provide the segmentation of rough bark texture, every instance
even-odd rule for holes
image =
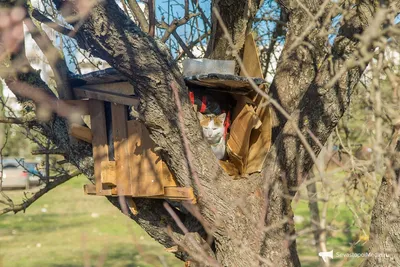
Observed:
[[[295,244],[291,237],[294,233],[290,198],[297,192],[292,188],[299,185],[313,164],[311,155],[307,152],[296,131],[297,127],[305,136],[313,152],[318,155],[320,148],[307,133],[308,129],[324,144],[348,106],[353,89],[364,69],[352,66],[331,86],[327,86],[333,75],[346,66],[346,58],[356,50],[359,41],[353,37],[355,33],[361,33],[368,26],[375,11],[373,2],[363,2],[345,22],[332,48],[332,58],[324,48],[327,40],[317,35],[316,27],[309,28],[309,15],[298,5],[298,1],[280,1],[289,17],[286,41],[271,90],[273,95],[291,116],[289,121],[280,116],[273,143],[263,172],[242,180],[233,180],[225,174],[218,164],[209,146],[202,136],[200,127],[189,101],[187,90],[177,66],[173,65],[165,45],[142,32],[122,11],[113,0],[108,0],[94,7],[88,18],[77,30],[77,39],[80,47],[105,60],[129,79],[141,100],[140,114],[153,139],[161,150],[161,156],[181,185],[194,187],[198,200],[198,207],[205,225],[210,226],[205,229],[190,215],[174,210],[190,232],[197,232],[205,239],[205,230],[214,237],[213,254],[221,266],[300,266]],[[183,242],[186,237],[163,207],[163,200],[137,200],[138,215],[128,214],[157,241],[167,247],[174,245],[173,238]],[[220,12],[238,51],[242,48],[245,36],[261,1],[243,1],[217,0],[212,3]],[[90,178],[93,174],[93,161],[91,157],[91,147],[80,142],[75,143],[68,138],[67,123],[62,119],[55,117],[52,121],[41,126],[44,134],[68,153],[69,160]],[[229,59],[226,51],[230,49],[214,17],[212,42],[209,46],[214,58]],[[322,9],[322,14],[317,13],[323,1],[305,1],[305,5],[316,20],[325,15],[329,8]],[[184,133],[180,130],[176,104],[174,100],[173,87],[177,90],[182,106],[184,125]],[[308,43],[307,47],[292,46],[304,32]],[[196,160],[191,160],[183,144],[183,134],[188,138],[190,152]],[[38,80],[38,74],[33,72],[26,76],[19,76],[20,80],[29,82],[32,77]],[[172,227],[172,237],[164,231],[167,225]],[[38,87],[49,89],[41,81],[35,80]],[[180,258],[187,260],[188,253],[178,253]],[[110,201],[120,208],[117,198]],[[198,181],[192,174],[192,170],[198,174]],[[189,253],[198,250],[189,247]],[[383,187],[383,192],[389,192]],[[382,197],[389,195],[382,193]]]
[[[226,38],[224,38],[224,33],[217,21],[214,12],[212,15],[212,29],[210,41],[207,48],[207,57],[215,59],[234,59],[234,55],[232,54],[232,50],[236,50],[237,53],[242,49],[247,35],[250,32],[253,20],[260,6],[261,0],[216,0],[212,1],[212,7],[220,13],[221,17],[229,32],[229,34],[236,47],[231,48]]]
[[[366,259],[363,266],[367,267],[378,266],[400,266],[400,236],[399,232],[400,226],[400,210],[399,181],[400,169],[399,160],[400,142],[397,141],[396,151],[392,154],[391,165],[392,169],[389,168],[382,180],[372,213],[370,229],[369,251],[372,255]]]
[[[196,189],[201,214],[208,224],[215,226],[214,232],[216,252],[216,256],[219,262],[226,266],[249,266],[249,262],[256,264],[256,253],[260,237],[259,231],[249,224],[250,217],[244,215],[237,203],[239,196],[243,198],[245,203],[249,205],[249,209],[259,213],[259,207],[262,199],[254,195],[254,183],[246,181],[236,181],[232,186],[232,179],[227,176],[219,166],[207,143],[203,138],[194,112],[189,102],[187,90],[177,66],[173,65],[165,45],[140,31],[138,27],[128,19],[113,1],[107,1],[102,5],[96,6],[91,14],[78,31],[78,35],[85,36],[86,42],[79,45],[107,61],[124,75],[129,78],[141,100],[140,112],[152,138],[162,150],[161,155],[181,185],[192,186]],[[182,140],[182,134],[179,128],[179,119],[177,115],[171,84],[175,84],[179,94],[184,115],[185,129],[184,133],[189,141],[191,153],[196,157],[196,161],[190,161],[192,166],[187,165],[188,159]],[[146,222],[145,217],[149,215],[142,211],[138,216],[143,220],[136,220],[139,224],[145,226]],[[147,230],[159,242],[165,239],[158,231],[156,236],[152,229]],[[162,214],[155,206],[148,210],[153,213],[152,217]],[[196,182],[191,174],[191,167],[197,172],[199,178]]]

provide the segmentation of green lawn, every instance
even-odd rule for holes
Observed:
[[[327,217],[327,226],[329,230],[327,237],[327,251],[333,250],[334,260],[333,258],[334,266],[359,266],[362,262],[364,258],[335,258],[335,253],[359,253],[367,251],[367,241],[369,233],[370,212],[374,202],[378,181],[376,187],[372,187],[362,193],[358,190],[348,190],[336,185],[341,185],[346,178],[344,172],[329,178],[333,189],[328,187],[330,197],[328,202]],[[298,253],[303,267],[315,267],[319,266],[319,260],[314,243],[314,239],[311,233],[307,233],[298,237],[297,242]],[[299,191],[302,198],[297,201],[293,201],[292,206],[295,216],[301,216],[302,222],[296,222],[296,232],[300,234],[302,230],[310,229],[311,224],[306,189],[303,185]],[[321,188],[321,184],[317,182],[318,194],[320,198],[323,194]],[[319,206],[320,216],[322,216],[322,203],[318,202]]]
[[[183,263],[176,259],[161,246],[154,241],[132,221],[115,208],[104,197],[84,196],[82,187],[86,180],[82,177],[78,177],[53,190],[33,204],[25,213],[0,215],[0,267],[25,267],[50,266],[54,267],[103,266],[123,267],[132,266],[183,266]],[[346,253],[351,251],[352,243],[356,242],[361,232],[359,223],[350,210],[349,203],[345,203],[346,198],[340,193],[331,197],[328,206],[328,223],[330,230],[327,240],[327,249],[336,252]],[[313,242],[313,237],[311,233],[307,233],[298,237],[297,246],[302,265],[306,267],[318,266],[319,260]],[[303,218],[302,222],[296,224],[296,229],[298,233],[302,230],[310,228],[310,220],[307,200],[299,200],[292,203],[295,215]],[[334,262],[341,262],[336,266],[358,266],[362,259],[351,259],[343,264],[342,259],[334,259]],[[15,199],[22,197],[22,191],[5,191]],[[353,252],[361,252],[366,248],[360,243],[353,248]],[[303,187],[300,191],[302,196],[307,196],[306,191]]]
[[[53,190],[33,204],[25,213],[0,215],[0,267],[44,267],[49,266],[53,267],[110,266],[116,267],[141,266],[183,266],[183,263],[176,259],[132,221],[113,206],[103,197],[89,196],[84,196],[82,187],[86,180],[82,177],[78,177]],[[21,198],[21,191],[5,191],[15,199]]]

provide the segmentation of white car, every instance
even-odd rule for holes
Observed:
[[[3,172],[0,165],[0,178],[2,178],[2,188],[23,188],[27,189],[33,186],[36,186],[40,184],[40,180],[38,176],[35,176],[35,174],[39,174],[39,170],[37,168],[38,163],[32,162],[18,161],[14,159],[3,159]],[[24,167],[20,166],[21,163]]]

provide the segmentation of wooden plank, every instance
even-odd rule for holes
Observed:
[[[131,195],[131,189],[130,176],[128,139],[127,122],[127,107],[124,105],[112,103],[111,106],[112,128],[113,136],[114,150],[114,154],[116,165],[116,177],[117,189],[118,195]]]
[[[169,169],[165,162],[162,162],[162,177],[163,179],[162,183],[164,187],[177,187],[178,185],[175,179]]]
[[[93,184],[85,184],[84,187],[84,194],[87,195],[96,195],[96,186]]]
[[[143,123],[135,120],[128,121],[129,149],[130,172],[132,196],[139,197],[139,196],[143,197],[157,195],[162,195],[164,192],[164,183],[173,184],[172,176],[167,169],[163,168],[163,164],[159,156],[154,151],[155,144],[150,138],[149,133]]]
[[[74,137],[78,139],[82,140],[89,143],[92,143],[92,134],[91,129],[85,126],[80,125],[75,123],[72,123],[70,126],[69,130],[69,134]]]
[[[116,165],[115,161],[105,161],[101,162],[101,183],[108,186],[113,187],[114,187],[117,185],[116,176]]]
[[[222,168],[228,175],[233,176],[235,178],[239,176],[239,172],[235,165],[232,163],[228,161],[219,160],[219,163]]]
[[[248,78],[246,77],[233,75],[221,74],[206,74],[193,76],[189,77],[185,77],[185,82],[189,87],[193,88],[197,87],[201,87],[201,90],[208,90],[217,91],[223,93],[237,94],[241,95],[245,95],[253,91],[253,88]],[[260,78],[254,78],[250,76],[255,84],[260,85],[265,83],[265,80]]]
[[[196,203],[196,199],[193,190],[193,188],[187,187],[165,187],[164,189],[164,193],[163,198],[165,199],[187,201],[193,202],[191,203],[194,204]]]
[[[108,92],[109,93],[115,93],[128,96],[133,96],[134,94],[134,87],[128,82],[114,82],[112,83],[89,84],[83,86],[86,88],[91,89]]]
[[[256,112],[262,123],[261,127],[252,131],[250,139],[250,145],[247,164],[245,173],[250,174],[256,172],[261,172],[263,166],[269,150],[271,146],[272,132],[272,121],[271,110],[270,105],[265,106],[261,105],[257,108]]]
[[[123,95],[121,94],[103,91],[93,89],[84,87],[75,87],[77,88],[73,88],[74,93],[76,97],[81,98],[97,99],[98,100],[106,101],[119,104],[124,105],[134,106],[136,109],[139,104],[139,99],[136,97]]]
[[[227,151],[230,161],[235,165],[239,172],[239,173],[243,174],[245,170],[247,163],[247,158],[251,133],[252,129],[255,129],[261,126],[261,122],[251,106],[246,104],[242,110],[238,115],[233,122],[231,126],[230,135],[227,141]]]
[[[72,106],[73,107],[75,112],[77,112],[82,115],[89,115],[89,101],[85,100],[59,100],[61,101],[68,105]]]
[[[270,107],[269,105],[262,105],[266,100],[258,94],[253,92],[249,95],[252,100],[257,106],[256,113],[262,123],[261,127],[257,129],[252,129],[249,142],[249,147],[244,173],[248,174],[261,171],[268,152],[271,145],[272,125],[272,119]],[[243,63],[248,75],[252,77],[263,78],[263,74],[260,63],[258,50],[252,32],[246,37],[243,56]],[[260,89],[265,91],[265,86],[261,86]],[[243,70],[240,75],[244,75]]]
[[[164,195],[150,196],[144,198],[161,199],[167,199],[175,201],[188,201],[194,204],[197,202],[196,198],[194,194],[193,188],[187,187],[165,187],[164,190]]]
[[[252,33],[249,33],[246,37],[244,46],[243,59],[243,64],[246,70],[250,77],[261,78],[263,77],[263,74],[259,58],[259,55],[257,47]],[[245,76],[243,71],[241,71],[240,75]]]
[[[101,181],[101,161],[108,161],[108,150],[107,139],[106,126],[104,105],[104,101],[94,100],[89,100],[89,104],[90,110],[92,132],[95,133],[92,139],[93,154],[94,162],[94,171],[96,190],[96,194],[101,195],[111,195],[111,191],[107,188],[103,188]]]

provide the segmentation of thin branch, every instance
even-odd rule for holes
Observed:
[[[25,24],[32,36],[32,37],[43,53],[46,57],[53,72],[55,77],[56,84],[57,84],[56,88],[60,99],[73,99],[73,94],[68,81],[68,67],[64,59],[60,55],[61,52],[53,45],[50,39],[44,31],[38,29],[32,20],[27,19],[29,20],[25,20]]]
[[[21,211],[25,211],[28,207],[45,194],[51,190],[64,183],[72,178],[81,174],[79,171],[77,171],[71,174],[63,175],[56,177],[53,182],[48,183],[45,187],[41,189],[37,192],[31,197],[24,201],[20,204],[16,205],[12,205],[9,207],[2,210],[0,210],[0,215],[10,212],[12,212],[17,213]]]
[[[10,117],[0,117],[0,123],[9,124],[24,124],[25,122],[21,119]]]
[[[191,51],[191,50],[185,43],[176,31],[175,32],[174,30],[173,35],[178,42],[184,52],[187,54],[189,58],[196,58],[196,56],[194,56],[194,55]]]
[[[209,31],[205,33],[198,38],[191,42],[186,46],[188,50],[190,50],[198,44],[203,40],[210,36],[211,32]],[[186,53],[187,52],[183,51],[176,57],[175,62],[181,59]],[[183,50],[183,47],[182,48]]]
[[[178,20],[179,19],[174,19],[169,26],[165,21],[163,21],[157,25],[159,28],[164,29],[166,30],[162,38],[161,37],[161,41],[165,43],[173,32],[180,26],[181,26],[187,23],[191,18],[196,17],[200,15],[200,13],[192,13],[187,16],[189,17],[184,17]]]
[[[128,3],[130,8],[138,22],[141,29],[145,32],[149,32],[149,25],[145,16],[145,15],[136,1],[137,0],[128,0]]]
[[[148,1],[149,17],[149,30],[148,32],[150,36],[154,37],[155,35],[156,18],[155,11],[155,0],[150,0]]]
[[[65,151],[58,149],[48,149],[50,150],[44,149],[40,149],[38,150],[32,151],[31,155],[44,155],[48,154],[61,155],[65,155],[66,153]]]
[[[198,2],[198,0],[193,0],[191,1],[195,4],[201,15],[201,17],[202,19],[209,28],[212,28],[212,26],[209,20],[205,14],[203,10],[200,6]]]

